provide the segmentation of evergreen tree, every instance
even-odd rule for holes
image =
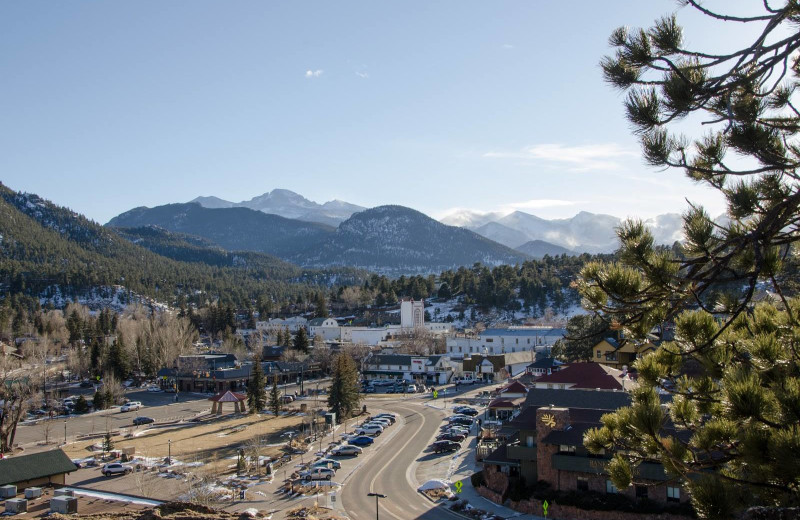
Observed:
[[[107,406],[104,393],[98,389],[93,396],[93,408],[96,410],[103,410],[107,408]]]
[[[333,365],[333,373],[327,402],[330,410],[336,414],[337,421],[352,416],[358,409],[361,397],[359,390],[358,371],[356,363],[350,355],[345,353],[341,353],[336,356]]]
[[[291,347],[292,341],[292,336],[288,328],[289,327],[285,327],[283,337],[283,341],[282,346],[287,347],[287,348]]]
[[[324,294],[318,291],[315,300],[315,316],[318,318],[327,318],[329,315],[327,307],[327,303]]]
[[[295,335],[293,342],[293,348],[298,351],[305,353],[309,353],[309,339],[305,327],[300,327]]]
[[[106,368],[105,372],[110,372],[120,381],[124,380],[130,370],[130,365],[121,335],[120,335],[112,344],[108,352],[108,357],[106,363]]]
[[[553,347],[552,352],[553,356],[569,362],[580,361],[587,361],[593,358],[593,347],[610,335],[616,336],[616,333],[611,334],[608,324],[601,317],[593,315],[575,315],[567,321],[566,333],[563,339],[559,339]]]
[[[103,444],[103,451],[106,453],[111,452],[114,448],[114,443],[112,439],[112,436],[110,432],[107,432],[104,437]]]
[[[250,379],[247,388],[248,407],[251,414],[262,411],[265,407],[266,401],[265,379],[261,363],[259,358],[255,358],[253,362],[253,367]]]
[[[586,304],[634,339],[643,339],[655,327],[674,320],[676,341],[663,343],[656,352],[636,361],[640,387],[632,393],[632,405],[603,417],[603,428],[588,431],[583,441],[591,451],[615,450],[607,471],[620,490],[636,482],[636,465],[653,460],[661,462],[671,476],[689,487],[696,512],[703,518],[728,518],[741,508],[754,505],[775,506],[796,505],[800,499],[800,407],[800,353],[796,346],[800,331],[800,301],[787,292],[793,277],[800,216],[799,150],[797,144],[800,121],[795,92],[800,74],[798,21],[800,4],[791,0],[778,7],[764,1],[759,16],[729,16],[710,11],[696,0],[684,2],[719,23],[757,25],[757,34],[750,45],[726,54],[709,54],[686,49],[676,16],[664,17],[648,30],[617,29],[609,39],[618,52],[601,63],[608,82],[629,92],[625,103],[629,119],[641,139],[645,161],[655,166],[680,168],[690,178],[720,192],[726,198],[729,223],[718,224],[700,207],[692,206],[684,216],[685,243],[675,250],[655,247],[652,234],[642,222],[628,221],[617,231],[621,242],[618,263],[588,263],[578,284]],[[702,137],[693,141],[673,133],[679,121],[689,115],[702,124]],[[754,305],[753,296],[760,283],[775,293],[775,300]],[[663,408],[657,390],[672,394],[672,401]],[[729,161],[729,151],[746,159]]]
[[[269,407],[273,414],[277,417],[279,414],[282,406],[281,399],[281,395],[278,387],[277,380],[276,376],[273,381],[273,385],[269,395]]]
[[[279,346],[283,346],[284,342],[284,338],[282,329],[279,328],[276,334],[276,345]]]
[[[88,413],[89,409],[88,403],[86,399],[83,395],[80,395],[75,403],[74,409],[76,413],[81,414]]]

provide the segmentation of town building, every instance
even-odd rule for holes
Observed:
[[[559,370],[536,378],[532,384],[535,389],[560,389],[564,390],[581,389],[591,390],[622,391],[631,390],[638,385],[632,373],[627,370],[618,370],[602,364],[590,362],[579,362],[570,364]]]
[[[630,395],[625,392],[601,392],[586,390],[531,389],[526,396],[521,412],[507,424],[515,432],[483,459],[485,480],[492,483],[490,491],[501,497],[512,481],[522,478],[529,483],[540,481],[546,482],[556,491],[594,492],[604,494],[623,494],[634,500],[647,499],[663,503],[688,501],[687,492],[669,477],[660,463],[644,462],[637,469],[637,478],[642,483],[625,490],[618,490],[609,479],[606,469],[611,453],[591,454],[583,446],[583,436],[589,429],[601,426],[600,419],[604,414],[630,404]]]
[[[464,335],[448,338],[446,344],[447,354],[454,358],[464,357],[470,354],[482,354],[495,355],[519,352],[530,352],[534,353],[543,352],[548,353],[554,344],[566,334],[566,330],[561,328],[543,327],[511,327],[507,328],[491,328],[477,334]]]
[[[19,491],[29,487],[54,486],[64,486],[66,475],[78,469],[61,448],[27,455],[19,455],[0,459],[0,486],[9,485],[15,485]]]
[[[637,342],[627,339],[618,340],[612,337],[607,337],[602,340],[594,347],[592,361],[606,365],[615,368],[620,369],[631,366],[635,360],[657,349],[657,345],[650,341],[641,342]]]
[[[399,354],[371,354],[364,360],[362,374],[366,380],[395,380],[418,381],[425,384],[434,385],[442,385],[449,382],[453,374],[453,369],[446,357],[438,355],[432,356],[418,356]]]
[[[288,329],[290,332],[295,333],[302,327],[306,327],[308,322],[306,318],[298,316],[283,319],[279,318],[275,318],[264,321],[256,321],[256,329],[268,333],[275,333]]]
[[[316,318],[308,321],[309,337],[316,339],[320,338],[325,341],[341,341],[342,337],[341,332],[341,328],[335,318]]]

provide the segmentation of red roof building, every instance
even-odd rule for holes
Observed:
[[[535,389],[573,389],[619,391],[630,390],[636,386],[636,381],[628,371],[618,370],[602,364],[589,362],[571,364],[554,373],[542,376],[534,380],[533,384]]]

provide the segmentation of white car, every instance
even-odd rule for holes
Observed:
[[[367,435],[372,436],[376,436],[381,434],[383,430],[382,426],[376,425],[363,425],[363,426],[355,430],[355,435],[358,436]]]
[[[161,388],[157,386],[150,386],[146,388],[148,392],[161,392]]]
[[[137,401],[132,401],[125,404],[120,408],[121,412],[126,412],[130,411],[139,410],[143,406],[141,402]]]
[[[110,464],[105,464],[101,470],[101,473],[105,476],[116,475],[121,474],[126,475],[132,472],[133,468],[130,466],[124,465],[120,463],[108,463]]]
[[[303,480],[331,480],[335,474],[334,470],[324,467],[314,467],[306,471],[300,472],[300,478]]]
[[[393,423],[388,419],[386,418],[376,418],[378,417],[370,419],[370,420],[368,424],[375,424],[379,425],[385,429]]]

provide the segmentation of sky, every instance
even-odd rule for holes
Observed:
[[[678,10],[689,46],[712,50],[736,48],[747,35],[740,25],[713,24],[671,0],[539,1],[280,2],[276,1],[139,0],[135,2],[15,0],[0,3],[0,181],[12,189],[35,193],[102,223],[133,207],[185,202],[202,195],[240,202],[276,188],[290,189],[318,202],[338,199],[369,207],[385,204],[401,204],[440,218],[459,208],[485,212],[521,210],[546,218],[566,218],[580,211],[642,217],[686,211],[688,200],[705,205],[714,216],[725,209],[719,194],[690,182],[677,170],[659,171],[643,164],[636,139],[624,117],[623,94],[603,82],[598,62],[611,51],[606,40],[616,26],[649,27],[656,18]],[[739,8],[755,2],[715,1],[703,5]]]

